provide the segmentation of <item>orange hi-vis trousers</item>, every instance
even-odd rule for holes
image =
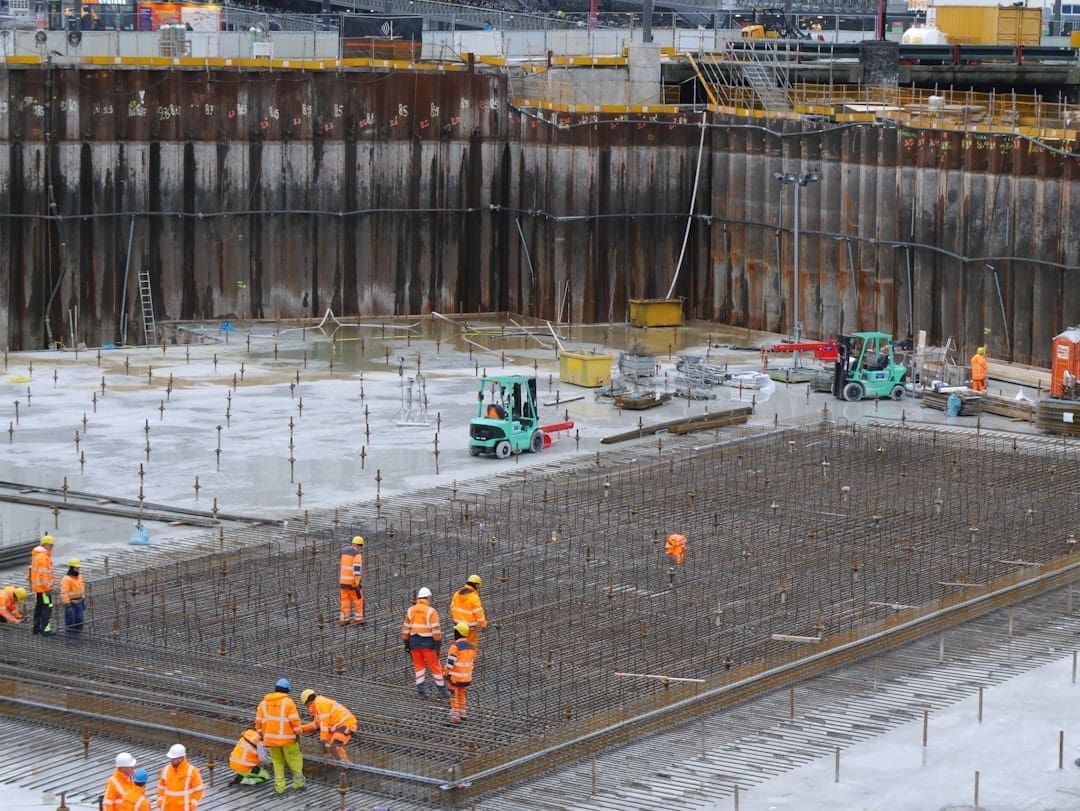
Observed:
[[[451,682],[449,688],[451,695],[449,717],[450,722],[454,723],[467,719],[467,698],[466,693],[468,685],[458,684]]]
[[[352,622],[359,624],[364,622],[364,600],[362,588],[349,586],[340,586],[340,615],[339,620],[341,625],[347,625],[352,617]]]
[[[424,683],[427,670],[430,669],[436,685],[440,687],[444,686],[444,679],[438,653],[435,649],[413,647],[410,652],[414,668],[415,683],[418,687]]]

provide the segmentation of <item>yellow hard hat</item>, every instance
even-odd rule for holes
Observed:
[[[466,581],[468,584],[472,584],[478,586],[482,585],[482,581],[481,577],[477,574],[473,574],[468,577]]]
[[[981,346],[979,346],[976,351],[977,351],[977,354],[982,355],[985,353],[985,347]]]
[[[464,622],[459,622],[454,626],[454,630],[459,634],[463,636],[467,636],[470,632],[470,628],[468,624]]]
[[[363,537],[358,535],[353,537],[351,542],[353,545],[362,546],[364,545],[365,541]]]
[[[51,535],[47,534],[42,537],[40,544],[52,546],[55,542],[55,539]]]
[[[301,694],[300,698],[303,704],[307,704],[315,695],[315,691],[311,689],[305,689]]]
[[[67,565],[72,568],[81,568],[81,563],[80,559],[76,558],[72,558],[68,560]]]
[[[26,599],[27,595],[27,590],[23,587],[15,587],[14,593],[18,601],[22,602]]]

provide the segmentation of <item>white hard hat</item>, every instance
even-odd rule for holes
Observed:
[[[417,599],[426,598],[430,598],[432,595],[432,593],[428,587],[421,587],[417,593]]]
[[[181,758],[186,757],[186,749],[184,745],[178,743],[171,746],[166,756],[170,759]]]
[[[120,752],[115,759],[115,766],[118,768],[131,768],[136,766],[136,758],[129,753],[125,752]]]

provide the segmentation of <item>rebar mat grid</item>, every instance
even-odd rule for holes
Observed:
[[[723,684],[729,670],[790,655],[791,642],[772,640],[773,634],[813,637],[866,631],[904,606],[922,605],[1073,550],[1080,476],[1076,450],[1065,443],[1019,443],[1011,438],[877,426],[822,426],[778,431],[700,450],[672,445],[664,454],[624,455],[563,472],[505,471],[488,489],[448,487],[388,504],[362,505],[313,518],[302,530],[261,527],[231,550],[94,583],[91,637],[109,654],[84,660],[83,678],[148,689],[163,703],[199,700],[239,725],[280,675],[330,695],[353,708],[361,720],[365,764],[442,777],[452,768],[463,774],[551,744],[570,729],[653,709],[665,701],[666,686],[655,679],[615,677],[616,672],[705,679],[707,686]],[[474,571],[484,576],[482,595],[491,625],[482,637],[466,732],[442,726],[445,703],[417,698],[400,637],[401,619],[418,586],[430,586],[448,636],[450,594]],[[367,625],[338,628],[337,552],[355,532],[364,534]],[[680,532],[688,538],[687,560],[678,567],[663,553],[667,533]]]

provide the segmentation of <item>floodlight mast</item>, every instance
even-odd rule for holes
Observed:
[[[790,173],[774,172],[773,177],[784,186],[792,186],[793,196],[793,314],[791,336],[794,343],[802,343],[802,326],[799,316],[800,280],[799,246],[800,240],[800,222],[799,189],[820,180],[817,172],[799,173]],[[794,352],[793,361],[794,366],[799,367],[799,352]]]

